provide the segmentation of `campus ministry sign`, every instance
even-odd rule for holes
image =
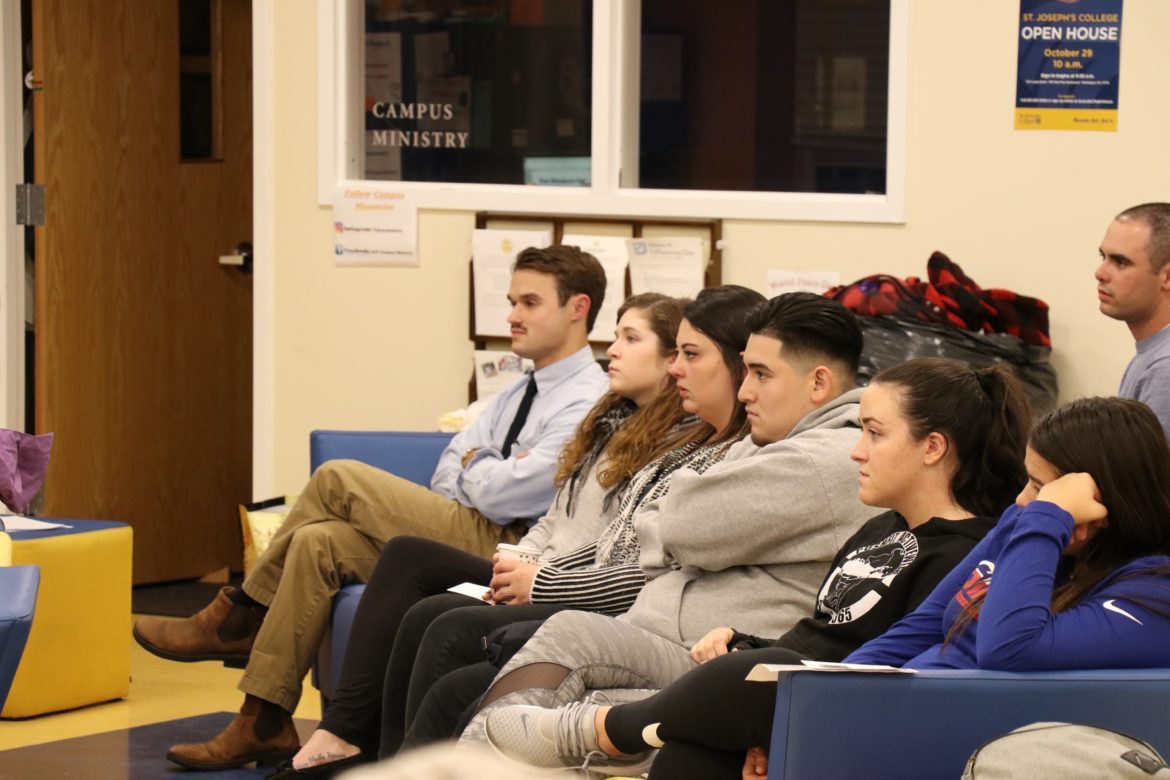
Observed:
[[[385,129],[370,129],[372,146],[382,146],[424,148],[467,148],[470,132],[454,128],[459,107],[451,103],[413,103],[375,102],[370,111],[374,119],[393,123],[406,120],[428,129],[399,129],[391,125]],[[453,129],[442,129],[442,125],[448,125]],[[467,110],[465,105],[461,110]]]

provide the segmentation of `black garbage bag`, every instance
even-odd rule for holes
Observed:
[[[1016,336],[1002,333],[982,333],[949,326],[884,316],[858,316],[865,339],[858,378],[859,384],[866,385],[881,371],[910,359],[922,357],[939,357],[951,359],[974,368],[984,368],[1000,363],[1012,365],[1028,396],[1035,415],[1043,415],[1056,407],[1058,394],[1057,374],[1050,363],[1051,348],[1026,344]]]

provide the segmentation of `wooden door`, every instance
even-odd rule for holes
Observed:
[[[32,0],[34,71],[43,85],[34,104],[36,182],[46,185],[46,223],[36,231],[36,430],[56,433],[46,488],[46,516],[121,520],[134,525],[134,582],[141,583],[200,576],[225,566],[240,567],[242,550],[236,505],[251,499],[251,279],[216,259],[251,238],[251,0],[211,0],[218,54],[211,55],[220,108],[215,158],[196,162],[180,160],[180,0]]]

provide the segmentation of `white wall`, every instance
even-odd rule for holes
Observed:
[[[725,221],[724,281],[762,288],[767,268],[837,269],[847,281],[872,272],[925,275],[925,261],[933,249],[945,251],[984,287],[1008,287],[1043,298],[1052,306],[1052,333],[1063,398],[1114,392],[1133,345],[1127,330],[1097,313],[1093,277],[1098,243],[1112,214],[1137,202],[1168,199],[1170,107],[1164,84],[1170,61],[1163,33],[1170,28],[1170,4],[1159,0],[1130,0],[1124,15],[1119,131],[1111,133],[1013,131],[1018,1],[989,0],[974,10],[922,0],[911,4],[907,220],[904,226]],[[473,213],[424,211],[419,222],[420,268],[336,268],[331,261],[331,214],[316,204],[316,3],[312,0],[281,0],[279,14],[268,10],[273,38],[271,133],[257,132],[257,145],[270,144],[274,166],[272,194],[271,300],[256,314],[272,334],[257,342],[257,366],[272,366],[269,388],[257,386],[257,407],[272,423],[256,444],[258,495],[298,490],[308,472],[307,433],[317,427],[433,429],[436,416],[465,402],[471,346],[468,340],[467,269]]]

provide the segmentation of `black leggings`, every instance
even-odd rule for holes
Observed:
[[[709,661],[690,671],[662,691],[644,700],[616,706],[608,712],[605,721],[606,733],[617,748],[626,753],[638,753],[650,748],[641,735],[645,726],[658,723],[657,734],[665,744],[656,758],[650,773],[652,780],[698,777],[740,779],[745,752],[752,747],[767,747],[771,738],[776,692],[775,684],[745,681],[746,674],[758,663],[799,663],[803,656],[785,648],[762,648],[731,653]]]
[[[367,755],[376,755],[381,733],[382,689],[394,640],[404,616],[410,607],[427,596],[444,592],[450,587],[466,581],[487,584],[491,580],[492,562],[454,547],[424,538],[401,536],[388,541],[371,576],[357,609],[348,641],[340,680],[319,727],[357,746]],[[474,599],[463,597],[466,604],[476,603]]]
[[[486,687],[470,681],[479,677],[461,678],[465,684],[451,689],[452,697],[437,699],[428,695],[434,685],[448,673],[485,661],[485,638],[498,628],[515,622],[544,619],[564,608],[556,605],[470,606],[454,594],[440,594],[421,600],[408,611],[395,638],[383,685],[382,698],[383,703],[379,757],[386,758],[395,754],[404,741],[404,727],[411,730],[410,746],[450,737],[451,731],[447,724],[465,709],[464,697],[478,698]],[[425,698],[431,700],[425,712],[421,712]],[[423,718],[416,728],[416,716]],[[495,673],[488,675],[489,684]]]
[[[485,661],[450,671],[427,690],[413,718],[408,720],[408,729],[402,743],[402,750],[413,749],[437,742],[455,739],[477,711],[477,704],[500,670],[491,663]],[[389,757],[381,754],[380,758]]]

